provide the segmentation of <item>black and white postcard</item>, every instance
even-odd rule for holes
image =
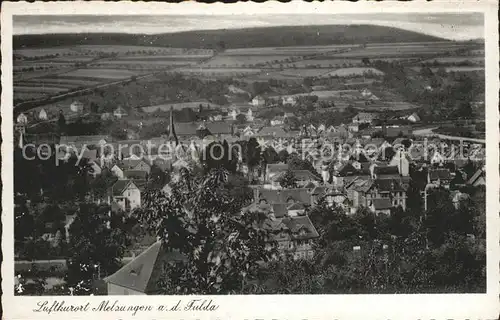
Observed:
[[[499,307],[499,104],[498,5],[495,1],[406,3],[372,2],[292,3],[178,4],[128,2],[4,3],[2,7],[2,252],[2,302],[5,319],[402,319],[497,319]]]

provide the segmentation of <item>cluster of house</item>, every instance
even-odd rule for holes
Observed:
[[[52,114],[43,108],[38,109],[31,112],[27,115],[23,113],[21,113],[17,116],[16,121],[19,124],[28,124],[29,118],[38,121],[45,121],[57,119],[57,118],[62,111],[65,115],[65,116],[70,118],[78,116],[84,114],[86,111],[85,105],[79,101],[75,101],[71,103],[69,109],[62,109],[56,114]],[[101,120],[109,120],[114,118],[119,119],[128,116],[128,112],[122,107],[118,107],[112,112],[106,112],[101,114]]]
[[[462,169],[469,161],[477,162],[479,168],[484,160],[484,148],[477,148],[478,154],[469,152],[466,157],[455,157],[455,144],[437,139],[428,142],[411,139],[411,127],[372,125],[377,118],[376,114],[358,113],[347,126],[304,125],[299,131],[287,131],[277,122],[269,126],[257,127],[255,124],[239,127],[228,121],[218,121],[183,123],[174,123],[171,109],[168,135],[145,141],[113,141],[107,136],[62,136],[59,143],[80,150],[85,147],[82,157],[87,159],[93,175],[98,175],[107,166],[117,178],[104,199],[98,199],[110,204],[113,211],[129,212],[142,205],[142,197],[153,166],[176,177],[182,168],[189,169],[199,161],[200,146],[207,144],[207,138],[230,143],[254,137],[263,150],[271,147],[278,153],[284,150],[289,154],[297,154],[308,160],[314,170],[294,170],[286,163],[269,164],[255,171],[252,176],[257,178],[252,187],[254,194],[252,203],[242,210],[243,214],[255,210],[265,211],[268,216],[266,226],[271,232],[282,254],[290,253],[295,259],[309,259],[314,255],[313,242],[319,233],[307,215],[307,209],[315,205],[320,198],[324,198],[327,204],[341,209],[347,214],[353,214],[361,208],[367,208],[375,214],[390,214],[396,207],[406,211],[408,190],[411,180],[409,167],[426,175],[427,183],[423,195],[425,201],[428,188],[443,187],[452,190],[453,201],[457,205],[468,197],[457,189],[467,185],[477,186],[485,184],[485,171],[482,167],[469,177]],[[106,280],[114,295],[129,292],[154,293],[153,270],[145,270],[144,266],[158,266],[170,256],[161,243],[156,243]],[[169,144],[174,147],[181,145],[187,146],[181,155],[175,153],[172,158],[158,157],[159,150],[144,148],[148,141],[154,146]],[[292,172],[297,184],[295,188],[284,188],[280,185],[284,175]],[[322,147],[327,146],[351,146],[351,151],[347,154],[333,147],[329,153],[322,153]],[[379,130],[383,135],[379,138],[374,138],[366,129]],[[240,159],[238,169],[246,174],[250,170]],[[121,149],[123,145],[139,147],[139,153],[132,148]],[[167,184],[161,189],[168,194],[171,187]],[[393,153],[385,154],[385,149],[393,149]],[[436,146],[430,150],[425,147],[429,144]],[[367,128],[359,130],[362,124],[368,124]],[[61,150],[61,157],[66,156],[66,150]],[[371,149],[366,151],[365,145],[371,145]],[[417,120],[417,115],[409,115]],[[132,279],[145,279],[137,282]]]

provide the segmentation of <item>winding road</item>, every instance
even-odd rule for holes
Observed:
[[[413,134],[416,136],[434,136],[444,140],[466,141],[476,143],[480,143],[485,144],[487,140],[483,139],[471,138],[466,137],[452,136],[435,133],[432,131],[439,128],[437,127],[429,127],[431,128],[427,128],[415,130],[414,129]]]

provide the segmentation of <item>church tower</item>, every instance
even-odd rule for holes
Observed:
[[[174,122],[173,113],[173,108],[171,105],[170,114],[169,135],[167,139],[168,142],[174,144],[174,146],[177,146],[178,144],[178,140],[177,136],[175,132]]]

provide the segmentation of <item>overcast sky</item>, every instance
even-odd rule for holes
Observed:
[[[111,33],[141,33],[145,34],[166,33],[194,30],[206,30],[236,28],[305,25],[354,24],[371,24],[395,27],[427,34],[453,40],[464,40],[480,38],[484,38],[483,15],[475,13],[463,13],[459,14],[451,13],[428,14],[416,13],[379,13],[358,15],[350,14],[315,14],[293,15],[289,14],[243,15],[169,15],[146,16],[142,15],[132,16],[114,15],[100,16],[80,15],[40,16],[14,16],[13,21],[14,34],[72,33],[102,32]]]

